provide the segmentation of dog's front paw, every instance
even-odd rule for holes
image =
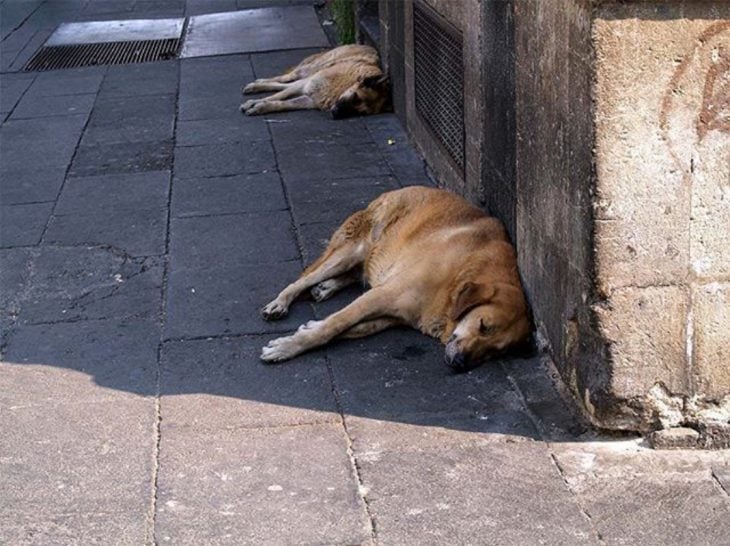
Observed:
[[[284,361],[292,358],[301,352],[296,335],[294,335],[275,339],[269,342],[262,350],[260,357],[262,361],[271,363]]]
[[[251,116],[256,115],[263,114],[268,112],[267,105],[265,101],[248,101],[242,105],[242,111],[247,115]]]
[[[311,287],[310,293],[315,302],[320,302],[324,301],[333,295],[335,291],[333,288],[331,281],[323,281],[315,285],[312,289]]]
[[[286,316],[288,312],[288,307],[277,300],[275,300],[264,306],[261,310],[261,314],[264,319],[270,321],[277,320],[282,318]]]
[[[323,322],[324,321],[319,320],[311,320],[306,323],[302,325],[298,328],[298,332],[301,333],[301,332],[305,332],[317,329]]]
[[[240,108],[242,112],[244,112],[250,109],[256,105],[259,101],[254,99],[249,99],[241,104]]]
[[[252,82],[242,87],[241,91],[242,93],[243,94],[251,94],[256,92],[256,82]]]

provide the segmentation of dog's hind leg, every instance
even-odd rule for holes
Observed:
[[[350,216],[335,233],[332,237],[328,246],[320,257],[304,270],[298,280],[288,286],[271,302],[264,307],[261,312],[263,317],[267,320],[276,320],[286,315],[291,304],[302,292],[324,281],[338,277],[361,265],[365,259],[366,249],[363,239],[369,228],[369,217],[366,211],[359,211]]]
[[[258,101],[248,101],[241,106],[241,111],[247,115],[259,115],[269,113],[296,110],[313,109],[317,109],[315,102],[308,96],[304,95],[288,100],[272,100],[268,98]]]
[[[314,286],[310,292],[313,298],[317,302],[321,302],[326,300],[333,296],[334,294],[348,286],[359,282],[362,276],[353,272],[349,272],[323,281]]]
[[[242,88],[242,93],[245,94],[255,93],[267,91],[274,91],[283,89],[283,85],[291,83],[301,79],[308,75],[305,71],[295,68],[281,75],[270,78],[259,78]]]
[[[375,319],[362,322],[350,328],[338,336],[338,338],[345,339],[354,339],[369,336],[384,330],[395,326],[399,326],[405,324],[401,320],[389,317],[384,317],[386,318]]]
[[[242,89],[242,94],[249,94],[272,91],[279,91],[287,88],[290,84],[290,82],[284,82],[273,80],[257,80],[250,83]]]
[[[382,326],[386,323],[378,321],[386,316],[392,316],[397,295],[391,289],[381,286],[372,289],[341,310],[320,321],[312,321],[302,326],[292,335],[275,339],[268,343],[262,350],[261,359],[268,362],[277,362],[289,359],[315,347],[320,346],[340,335],[363,323],[376,322],[371,326]],[[363,327],[363,331],[369,329],[368,325]]]

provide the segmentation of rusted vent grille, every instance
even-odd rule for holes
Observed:
[[[418,0],[414,5],[415,94],[416,109],[420,117],[428,126],[458,166],[463,170],[464,166],[464,143],[465,139],[464,116],[464,96],[462,34],[432,9]]]
[[[24,71],[41,71],[97,65],[127,64],[148,62],[176,58],[180,44],[180,38],[169,39],[134,41],[125,41],[42,47],[25,66]]]

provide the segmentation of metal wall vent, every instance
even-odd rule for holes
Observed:
[[[42,47],[30,60],[24,67],[24,71],[41,71],[99,65],[128,64],[149,62],[170,59],[177,56],[181,41],[178,37],[169,39],[126,41],[50,46]]]
[[[415,1],[414,9],[415,103],[418,114],[463,172],[464,166],[465,131],[464,120],[464,96],[463,39],[461,33],[431,8],[419,1]]]

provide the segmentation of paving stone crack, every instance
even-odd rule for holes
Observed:
[[[716,485],[719,487],[722,492],[726,497],[730,498],[730,490],[727,489],[714,470],[711,471],[711,476]]]

